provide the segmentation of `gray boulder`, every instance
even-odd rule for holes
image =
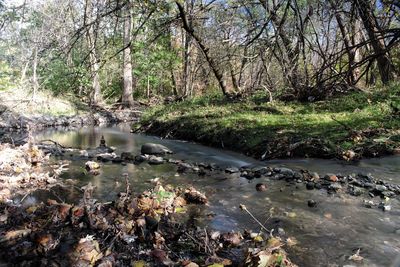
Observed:
[[[145,143],[147,144],[142,145],[141,150],[141,154],[156,155],[160,155],[171,154],[172,152],[171,150],[164,146],[159,144],[149,143]]]

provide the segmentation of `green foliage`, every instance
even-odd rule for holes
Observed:
[[[13,83],[12,82],[11,76],[13,75],[13,71],[5,61],[0,60],[0,91],[3,90],[5,90],[11,87]]]
[[[134,50],[133,57],[135,59],[134,70],[134,76],[137,82],[137,92],[144,96],[148,86],[153,90],[153,93],[158,92],[165,95],[170,94],[172,90],[171,71],[179,62],[177,55],[169,46],[168,42],[169,42],[168,38],[162,37],[149,46],[144,42],[135,42],[133,50]]]
[[[90,86],[90,77],[86,67],[82,66],[78,67],[68,66],[64,60],[60,59],[56,59],[48,63],[47,67],[40,70],[40,75],[45,78],[42,85],[44,88],[49,90],[56,95],[65,93],[66,94],[71,92],[74,93],[78,93],[79,88],[84,88]]]

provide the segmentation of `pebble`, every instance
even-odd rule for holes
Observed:
[[[319,189],[317,190],[322,189],[322,185],[319,183],[317,183],[314,185],[315,189]]]
[[[335,184],[331,184],[329,187],[329,189],[332,189],[336,191],[342,189],[342,186],[340,184],[334,183]]]
[[[315,207],[317,206],[317,202],[313,200],[308,200],[307,205],[308,203],[308,207],[312,207],[310,208]]]
[[[286,177],[294,177],[295,173],[292,169],[286,168],[274,168],[274,171],[279,173],[285,176]]]
[[[358,187],[354,187],[351,191],[351,195],[355,196],[359,196],[363,194],[364,192],[364,190]]]
[[[382,192],[387,190],[387,187],[383,185],[376,185],[375,188],[376,191]]]
[[[231,168],[227,168],[226,167],[225,172],[231,174],[240,172],[239,171],[239,169],[235,167],[229,167]]]
[[[316,172],[312,172],[311,175],[313,180],[319,180],[320,178],[319,174]]]
[[[154,156],[150,156],[148,162],[149,164],[156,165],[162,164],[164,163],[164,159],[161,157]]]
[[[278,234],[282,236],[286,235],[286,233],[284,229],[282,228],[278,228]]]
[[[364,206],[367,208],[371,208],[375,205],[373,201],[369,200],[368,202],[368,200],[364,200]]]
[[[394,192],[390,191],[383,191],[385,192],[381,192],[382,196],[387,197],[392,197],[396,194]]]
[[[339,181],[338,180],[338,177],[336,175],[332,174],[328,174],[324,176],[324,179],[328,181],[335,182]]]
[[[267,189],[266,185],[262,183],[258,183],[256,186],[256,190],[259,191],[266,191]]]
[[[382,203],[379,204],[378,208],[382,209],[384,211],[389,211],[391,210],[391,206],[382,202]]]
[[[309,190],[313,190],[315,186],[316,185],[312,182],[308,182],[307,184],[306,182],[306,189]]]

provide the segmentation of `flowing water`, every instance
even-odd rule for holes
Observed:
[[[244,204],[262,222],[266,221],[267,227],[285,232],[286,236],[297,240],[298,244],[288,249],[291,259],[300,266],[400,266],[400,205],[398,198],[390,200],[391,210],[384,212],[376,207],[366,208],[363,203],[363,197],[355,197],[345,194],[329,195],[323,190],[306,190],[304,184],[289,184],[283,181],[273,181],[263,178],[248,180],[237,175],[221,174],[202,176],[195,174],[178,174],[174,164],[150,165],[143,163],[139,165],[104,163],[98,176],[87,175],[83,168],[85,160],[81,160],[71,156],[69,170],[63,174],[63,178],[77,180],[77,186],[82,186],[90,182],[96,186],[95,197],[105,202],[114,199],[117,193],[125,190],[125,180],[127,176],[135,193],[152,187],[150,180],[159,176],[164,184],[180,185],[184,186],[191,185],[206,193],[210,202],[208,206],[192,208],[186,215],[188,222],[221,231],[241,230],[246,229],[259,230],[259,226],[249,216],[239,209],[239,204]],[[305,169],[323,174],[330,173],[368,173],[396,184],[400,184],[400,157],[391,157],[363,160],[357,163],[349,164],[332,160],[305,159],[295,160],[278,160],[263,162],[235,153],[180,141],[164,140],[154,137],[129,133],[129,125],[121,125],[113,127],[94,127],[71,131],[65,130],[49,130],[38,135],[36,139],[51,139],[65,145],[84,149],[97,147],[103,134],[108,146],[115,146],[117,155],[125,151],[139,154],[141,145],[147,142],[151,142],[163,144],[175,152],[171,157],[192,162],[204,162],[215,163],[222,167],[240,167],[245,165],[264,166],[284,166],[295,169]],[[78,199],[79,193],[72,185],[70,190],[60,197],[73,201]],[[359,249],[364,259],[361,263],[349,261],[349,257]],[[261,182],[267,184],[267,191],[257,192],[254,185]],[[310,199],[316,200],[318,204],[316,208],[309,208],[306,203]],[[381,199],[371,199],[378,203]],[[68,154],[64,159],[70,159]]]

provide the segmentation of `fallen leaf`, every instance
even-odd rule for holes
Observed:
[[[0,243],[6,242],[9,241],[23,237],[24,237],[28,235],[32,232],[30,229],[24,229],[20,230],[12,230],[5,233],[0,239]]]
[[[28,213],[31,214],[35,212],[38,208],[38,206],[32,206],[26,209],[27,214]]]
[[[132,267],[146,267],[147,265],[145,261],[136,261],[132,262]]]
[[[286,243],[289,247],[297,245],[298,243],[297,239],[296,239],[293,237],[289,237],[288,239],[287,237]]]

